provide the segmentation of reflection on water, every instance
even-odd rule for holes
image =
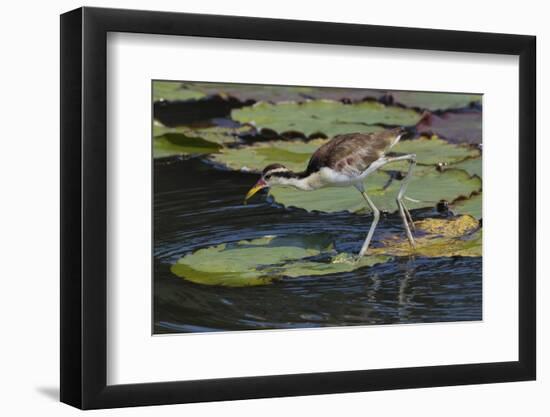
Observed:
[[[169,267],[184,255],[200,248],[268,235],[314,234],[321,231],[331,235],[338,252],[358,252],[370,225],[370,217],[366,215],[312,213],[297,209],[288,209],[271,204],[261,195],[246,206],[242,205],[243,197],[258,176],[253,174],[217,170],[196,159],[154,163],[154,333],[165,333],[282,328],[482,320],[482,258],[404,258],[347,273],[286,279],[266,286],[235,288],[194,284],[172,274]],[[400,218],[394,215],[381,218],[374,240],[389,233],[403,233]],[[432,211],[414,211],[413,217],[434,216]]]

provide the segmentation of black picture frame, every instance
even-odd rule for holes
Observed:
[[[536,38],[532,36],[288,20],[95,8],[84,7],[61,15],[61,361],[61,401],[79,408],[88,409],[289,396],[533,380],[536,376],[536,130]],[[519,59],[519,262],[519,361],[505,362],[265,376],[107,386],[106,300],[107,296],[106,250],[107,244],[107,184],[106,41],[108,32],[120,32],[328,44],[517,55]]]

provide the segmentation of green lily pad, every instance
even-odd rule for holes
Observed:
[[[158,137],[170,133],[176,133],[191,137],[201,138],[207,141],[223,145],[223,144],[234,143],[238,140],[239,135],[248,133],[253,129],[247,126],[243,126],[235,128],[221,127],[216,126],[212,127],[198,128],[194,128],[185,126],[171,127],[167,127],[157,121],[153,121],[153,136]]]
[[[347,100],[354,102],[363,101],[367,99],[379,100],[381,98],[385,96],[386,92],[383,90],[372,89],[354,88],[326,87],[328,88],[320,87],[312,88],[311,92],[307,93],[308,99],[315,99],[334,100],[338,101]]]
[[[408,241],[401,236],[393,236],[384,240],[382,246],[368,249],[371,255],[380,254],[398,256],[409,256],[413,255],[428,257],[449,257],[453,256],[476,257],[482,256],[482,232],[476,219],[468,215],[465,215],[450,219],[428,219],[415,222],[415,249],[411,247]]]
[[[301,101],[313,99],[347,100],[356,101],[363,100],[367,98],[377,99],[385,95],[385,90],[378,90],[354,88],[324,87],[292,86],[280,86],[256,84],[220,83],[192,82],[185,82],[189,89],[196,90],[208,95],[219,94],[231,96],[236,98],[243,102],[249,100],[270,102],[274,103],[284,101]]]
[[[269,236],[253,240],[222,244],[198,250],[181,258],[171,267],[171,271],[178,276],[192,282],[208,285],[218,285],[236,287],[262,285],[268,284],[283,277],[297,277],[307,275],[325,275],[348,271],[388,261],[391,258],[383,255],[364,257],[357,262],[353,260],[343,261],[339,258],[334,257],[335,253],[329,236],[322,234],[313,235]],[[326,254],[324,262],[311,259],[311,257]]]
[[[482,99],[482,95],[454,93],[420,92],[392,91],[387,94],[392,98],[394,102],[405,106],[423,109],[431,111],[457,109],[468,107],[473,103],[480,103]]]
[[[469,146],[453,145],[435,136],[429,138],[422,137],[417,139],[400,141],[392,150],[392,152],[407,154],[413,153],[417,155],[417,160],[418,164],[427,165],[435,165],[439,163],[449,164],[480,156],[480,151]]]
[[[482,179],[482,158],[472,158],[449,166],[448,168],[454,168],[461,169],[467,172],[471,175],[476,175]]]
[[[317,139],[308,142],[296,141],[273,141],[240,148],[224,148],[217,154],[211,156],[211,159],[228,167],[235,170],[254,171],[259,172],[267,165],[273,163],[282,163],[288,168],[295,171],[301,171],[305,169],[312,153],[327,140]]]
[[[269,272],[274,275],[294,278],[302,276],[316,276],[334,274],[339,273],[350,272],[360,268],[372,266],[387,262],[393,258],[382,254],[365,256],[359,258],[355,255],[346,253],[333,256],[326,262],[304,261],[300,261],[281,267],[277,267],[269,268]]]
[[[251,106],[233,110],[231,114],[233,119],[241,123],[250,123],[260,129],[267,128],[280,134],[290,131],[298,131],[303,133],[307,136],[317,133],[322,133],[329,137],[343,133],[362,132],[366,133],[382,129],[381,126],[371,126],[376,124],[391,125],[415,125],[420,119],[420,114],[413,110],[393,106],[389,106],[376,102],[363,102],[352,104],[345,104],[336,101],[322,100],[316,100],[302,103],[290,102],[275,104],[261,102]]]
[[[461,196],[468,197],[482,188],[481,179],[472,176],[461,170],[451,170],[439,172],[434,169],[417,172],[412,178],[405,195],[420,202],[405,201],[406,206],[410,209],[416,208],[433,207],[440,200],[452,201]],[[365,209],[366,205],[360,193],[352,187],[328,187],[313,191],[302,191],[287,187],[273,187],[270,192],[277,203],[290,207],[296,207],[311,211],[335,212],[342,211],[357,212]],[[387,188],[382,189],[388,182],[389,176],[383,172],[375,172],[367,177],[365,181],[365,188],[375,205],[381,210],[389,212],[397,211],[395,199],[402,183],[394,179]]]
[[[482,192],[474,195],[467,199],[461,199],[457,201],[452,204],[452,211],[457,214],[468,214],[478,219],[482,219]]]
[[[153,152],[154,158],[160,158],[179,155],[196,155],[213,153],[221,149],[221,146],[217,144],[198,137],[193,137],[180,133],[166,133],[153,139]]]
[[[230,96],[244,102],[249,100],[260,101],[268,101],[273,102],[295,100],[302,100],[312,91],[313,87],[289,86],[279,86],[254,84],[222,83],[189,82],[187,83],[188,88],[200,91],[208,95],[214,95],[216,94]]]
[[[153,101],[159,101],[163,100],[168,101],[181,101],[199,99],[206,96],[202,92],[189,89],[181,82],[169,81],[153,81]]]

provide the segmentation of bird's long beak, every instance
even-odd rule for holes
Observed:
[[[268,186],[266,182],[262,179],[260,179],[248,192],[245,197],[244,202],[244,204],[246,204],[248,199],[249,199],[260,190],[267,187]]]

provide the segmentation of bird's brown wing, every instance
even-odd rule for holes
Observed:
[[[373,162],[381,157],[393,144],[396,138],[396,134],[388,134],[388,131],[367,134],[357,133],[344,134],[336,136],[328,142],[315,151],[310,160],[308,165],[307,172],[309,173],[317,171],[324,167],[328,167],[338,172],[352,176],[361,174]]]

